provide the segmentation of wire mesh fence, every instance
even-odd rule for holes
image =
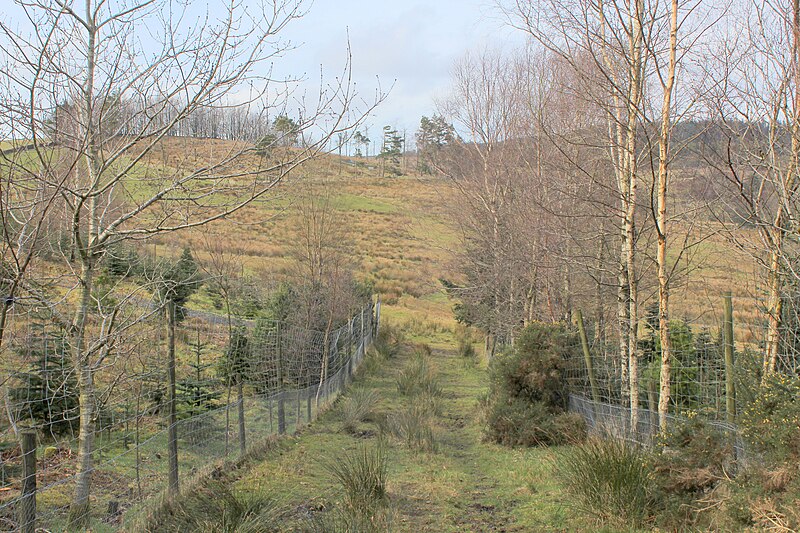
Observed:
[[[770,334],[769,314],[763,309],[759,320],[735,320],[734,307],[730,304],[720,306],[720,316],[706,317],[705,323],[695,325],[683,319],[670,321],[671,367],[667,427],[678,428],[693,421],[701,421],[706,427],[725,437],[738,463],[753,457],[738,426],[738,416],[757,394],[764,371]],[[569,408],[583,416],[592,431],[648,446],[656,442],[660,432],[658,405],[660,395],[662,354],[658,320],[649,315],[642,325],[637,343],[637,373],[638,395],[631,397],[628,355],[621,356],[620,346],[608,341],[590,320],[584,326],[585,335],[583,342],[577,337],[565,370],[569,391]],[[776,341],[778,374],[795,378],[800,367],[800,323],[794,314],[798,308],[786,305]]]
[[[176,330],[175,431],[177,437],[179,486],[218,459],[239,457],[251,443],[275,434],[292,433],[310,422],[347,386],[363,359],[379,324],[380,303],[369,302],[341,325],[321,332],[274,320],[248,321],[189,311],[183,313]],[[9,370],[5,405],[16,426],[6,428],[0,438],[6,444],[0,453],[0,531],[64,530],[70,526],[69,510],[78,477],[80,413],[77,380],[62,331],[31,322],[13,335],[17,366]],[[157,314],[137,325],[128,342],[96,370],[96,414],[91,472],[91,517],[94,524],[116,527],[145,508],[147,499],[166,490],[170,476],[169,384],[166,378],[166,334],[163,317]],[[39,439],[35,449],[35,524],[24,523],[23,517],[29,503],[22,485],[31,480],[23,468],[24,453],[19,435],[35,432]]]

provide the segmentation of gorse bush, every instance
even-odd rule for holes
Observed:
[[[350,433],[355,433],[358,428],[358,424],[369,417],[380,398],[376,390],[357,388],[350,391],[347,397],[343,399],[341,409],[344,430]]]
[[[586,437],[586,426],[582,417],[575,413],[555,412],[542,402],[532,402],[519,398],[507,398],[491,405],[486,416],[490,439],[499,444],[510,446],[540,446],[559,445],[579,442]]]
[[[659,484],[665,493],[676,494],[705,492],[735,471],[732,435],[696,417],[685,421],[677,420],[671,421],[668,433],[660,438],[662,453],[652,455],[654,470]]]
[[[647,452],[640,448],[615,439],[591,439],[558,454],[555,464],[555,473],[568,492],[573,495],[583,511],[605,521],[616,521],[627,526],[639,526],[650,517],[655,500],[655,485],[652,473],[648,465],[649,458]]]
[[[780,461],[800,458],[800,379],[783,374],[775,374],[766,378],[752,399],[741,412],[739,421],[744,437],[758,451],[767,455],[770,459]]]
[[[560,444],[581,441],[586,435],[585,423],[580,416],[566,412],[567,392],[563,371],[566,359],[575,355],[579,345],[576,336],[560,325],[533,324],[523,330],[513,352],[501,355],[494,359],[490,368],[490,391],[485,403],[487,427],[487,436],[496,443],[512,446],[522,445],[527,446]]]
[[[492,381],[497,391],[501,390],[512,397],[525,399],[532,402],[540,401],[551,407],[566,407],[567,393],[563,372],[566,360],[577,354],[580,346],[577,336],[558,324],[544,324],[536,323],[529,326],[522,331],[512,354],[494,359],[492,371]]]
[[[388,502],[386,487],[388,468],[385,443],[381,441],[374,446],[361,446],[357,450],[345,453],[323,463],[324,468],[328,471],[339,486],[343,498],[341,510],[354,520],[369,522],[374,515],[378,514],[387,506]]]

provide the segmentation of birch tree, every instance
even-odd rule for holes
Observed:
[[[759,241],[754,243],[732,229],[728,234],[733,243],[750,252],[767,274],[767,328],[763,355],[762,378],[778,371],[787,283],[791,278],[798,279],[795,239],[798,229],[798,193],[800,166],[800,5],[797,0],[781,3],[759,0],[738,3],[727,22],[731,30],[720,38],[719,53],[709,59],[707,68],[713,84],[709,92],[708,105],[717,126],[712,132],[722,140],[711,139],[704,144],[705,161],[727,180],[724,208],[739,222],[756,226]],[[725,215],[717,212],[717,218]]]
[[[533,39],[573,69],[584,98],[591,99],[605,114],[608,157],[614,174],[618,204],[615,211],[619,221],[619,253],[617,276],[617,318],[619,333],[619,354],[623,371],[623,395],[630,407],[631,427],[638,425],[638,359],[637,346],[639,314],[637,236],[638,167],[642,150],[639,134],[645,88],[646,56],[644,46],[644,22],[648,14],[643,0],[632,0],[628,2],[604,1],[518,0],[500,3],[513,25],[528,33]]]

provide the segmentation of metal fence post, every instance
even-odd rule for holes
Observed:
[[[20,530],[23,533],[35,533],[36,511],[36,493],[37,489],[36,478],[36,431],[32,430],[26,430],[21,433],[21,442],[24,477],[22,481],[22,496],[20,500],[19,514]]]
[[[176,497],[179,491],[179,476],[177,432],[176,377],[175,344],[176,314],[175,302],[170,299],[167,303],[168,343],[168,425],[168,454],[169,458],[168,491],[169,497]]]
[[[281,327],[281,322],[276,322],[276,331],[277,361],[276,368],[277,372],[278,398],[278,434],[282,435],[286,433],[286,427],[285,406],[283,380],[283,357],[282,350]]]
[[[732,424],[735,423],[736,415],[734,374],[735,372],[734,349],[733,311],[732,300],[732,294],[730,291],[724,294],[724,348],[725,370],[726,402],[726,421]]]

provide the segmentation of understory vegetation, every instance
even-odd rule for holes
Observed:
[[[556,453],[553,459],[554,472],[581,512],[602,524],[617,527],[634,524],[641,528],[664,530],[718,530],[725,531],[758,530],[793,531],[800,527],[800,478],[797,467],[798,457],[789,447],[780,447],[782,454],[775,458],[775,444],[791,432],[797,438],[798,427],[777,426],[773,429],[762,428],[757,438],[741,438],[737,432],[729,427],[714,425],[695,417],[683,422],[676,422],[673,429],[648,448],[611,435],[590,438],[585,442]]]
[[[556,445],[580,442],[586,434],[585,423],[579,415],[567,412],[568,395],[564,373],[565,363],[571,352],[579,348],[576,336],[562,325],[534,323],[523,330],[513,350],[494,359],[490,367],[490,390],[485,403],[487,423],[487,437],[497,443],[512,446]]]

